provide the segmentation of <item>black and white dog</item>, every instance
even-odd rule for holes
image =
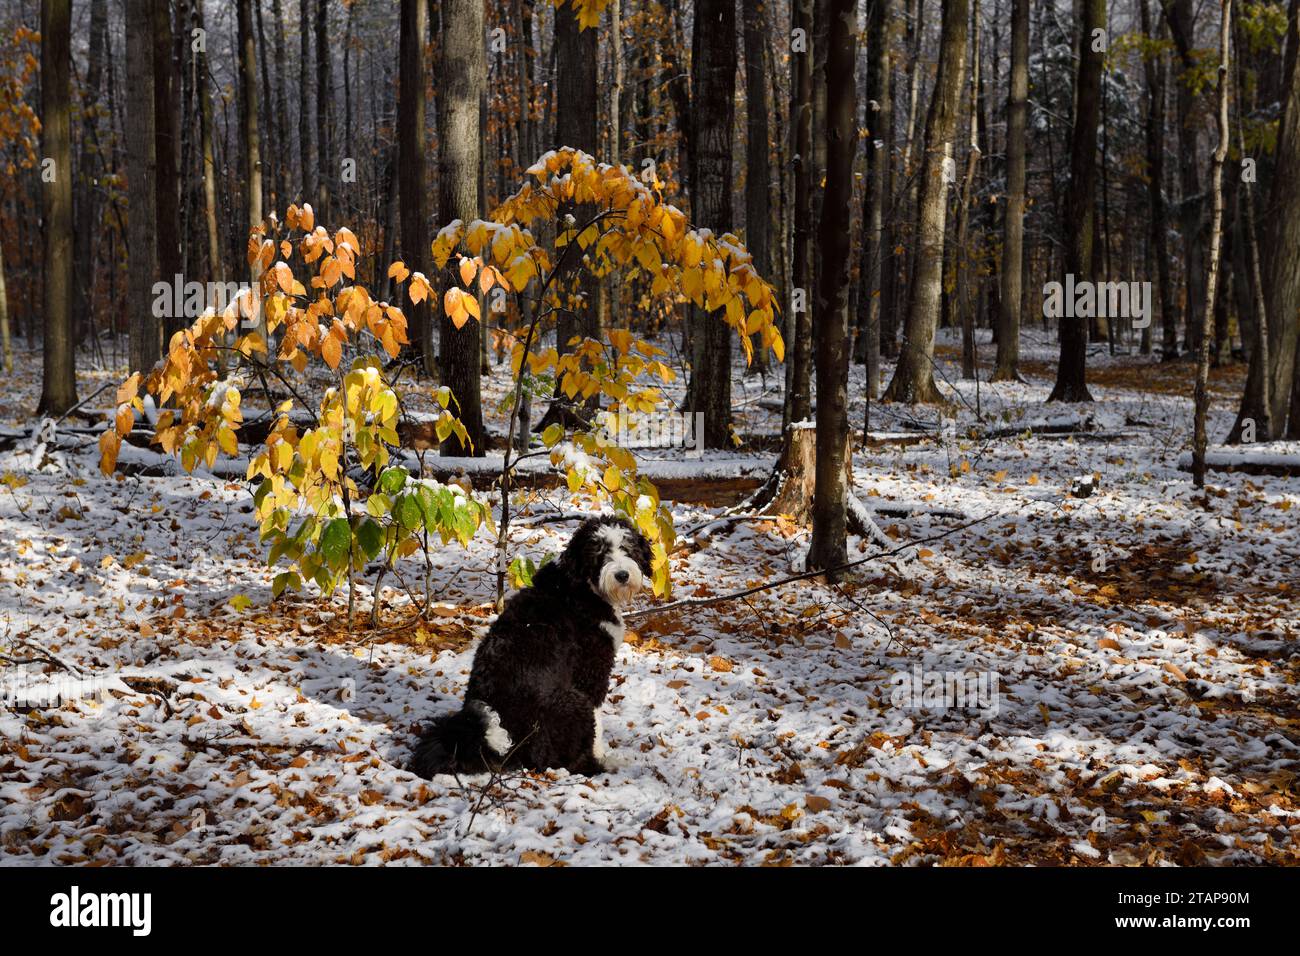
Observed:
[[[584,520],[560,557],[539,569],[531,586],[512,595],[475,653],[463,709],[440,719],[424,732],[415,750],[410,770],[423,777],[452,772],[476,773],[504,767],[536,769],[565,768],[575,773],[594,774],[606,770],[598,710],[606,695],[616,651],[624,638],[624,624],[619,610],[651,577],[651,552],[645,537],[628,521],[614,516]]]

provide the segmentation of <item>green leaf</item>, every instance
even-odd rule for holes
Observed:
[[[296,591],[300,591],[302,586],[302,580],[298,573],[293,571],[288,571],[280,573],[276,576],[273,582],[273,596],[277,597],[281,595],[286,587],[291,587]],[[234,605],[234,598],[230,602]]]
[[[408,476],[406,469],[401,467],[392,467],[387,469],[380,475],[377,485],[380,491],[390,495],[397,494],[406,483]]]
[[[347,559],[352,539],[351,530],[346,518],[336,518],[327,524],[321,536],[318,548],[320,552],[330,566],[336,568],[343,566]]]
[[[366,560],[373,560],[382,549],[384,538],[383,530],[378,523],[369,518],[363,518],[357,526],[355,537],[357,542],[365,556]]]
[[[420,506],[415,495],[408,494],[398,497],[394,510],[394,514],[401,527],[407,530],[415,529],[421,526],[423,519]]]
[[[437,497],[433,489],[423,484],[417,487],[415,496],[423,516],[424,528],[429,531],[435,530],[438,522],[438,504]]]

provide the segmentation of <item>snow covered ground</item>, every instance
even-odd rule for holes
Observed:
[[[402,769],[419,725],[459,704],[475,640],[489,624],[492,555],[486,537],[436,555],[437,614],[409,627],[404,595],[388,590],[387,631],[347,633],[345,599],[273,602],[244,484],[189,476],[104,480],[89,447],[34,459],[24,447],[0,455],[0,625],[0,715],[0,863],[869,864],[1223,864],[1300,862],[1300,711],[1297,707],[1300,477],[1212,472],[1209,499],[1195,493],[1178,460],[1191,441],[1190,390],[1161,385],[1177,373],[1129,358],[1092,357],[1095,405],[1045,406],[1054,347],[1026,330],[1026,385],[960,383],[950,347],[941,366],[960,396],[953,410],[873,407],[872,431],[889,434],[924,426],[921,440],[855,453],[856,493],[900,546],[962,524],[944,511],[991,519],[902,556],[868,564],[839,588],[805,581],[733,602],[639,618],[619,655],[603,727],[620,769],[592,779],[554,773],[421,781]],[[716,528],[674,556],[675,596],[708,596],[787,575],[807,543],[807,531],[778,520]],[[741,432],[772,433],[779,427],[780,381],[736,377]],[[572,524],[519,525],[513,546],[537,557],[561,547]],[[1230,426],[1242,369],[1216,373],[1212,436]],[[1089,436],[1020,433],[1014,430],[1063,418],[1092,417]],[[561,489],[532,493],[526,509],[538,515],[584,507]],[[684,502],[673,507],[678,529],[701,525],[721,511]],[[30,388],[24,401],[7,395],[0,425],[15,426],[36,403]],[[1097,489],[1085,499],[1069,496],[1076,477],[1097,474]],[[771,453],[742,453],[737,469],[768,465]],[[862,394],[862,369],[853,367],[853,395]],[[851,556],[879,546],[853,539]],[[497,367],[488,396],[505,388]]]

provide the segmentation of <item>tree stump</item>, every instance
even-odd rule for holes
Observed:
[[[815,426],[811,422],[791,424],[780,456],[772,473],[755,494],[734,510],[769,515],[787,515],[801,525],[810,525],[815,489],[817,434]],[[875,538],[879,532],[864,521],[865,508],[855,507],[846,501],[846,523],[850,533]],[[852,440],[846,435],[845,466],[845,487],[847,496],[853,497],[852,458]]]

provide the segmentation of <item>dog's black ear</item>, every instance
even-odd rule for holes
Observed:
[[[590,578],[598,567],[598,548],[596,535],[602,524],[599,518],[593,517],[583,521],[574,533],[560,556],[558,563],[562,565],[570,576],[582,580]]]
[[[628,522],[629,531],[628,544],[630,555],[636,562],[642,573],[648,580],[652,574],[651,562],[652,558],[652,552],[648,541],[638,528]]]

